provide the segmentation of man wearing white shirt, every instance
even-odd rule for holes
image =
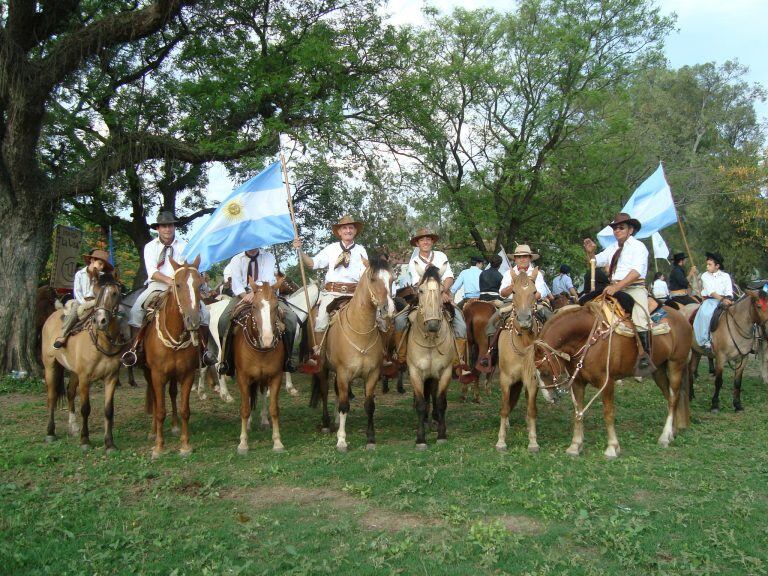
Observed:
[[[583,245],[588,260],[595,258],[597,267],[608,266],[608,275],[611,282],[602,292],[610,297],[620,292],[627,294],[634,302],[632,309],[632,318],[645,353],[640,357],[638,367],[642,370],[650,367],[649,331],[648,293],[644,283],[647,272],[648,251],[644,244],[633,236],[641,229],[641,223],[626,213],[619,213],[609,225],[613,230],[617,243],[595,255],[596,244],[589,238],[584,240]]]
[[[693,326],[696,339],[699,345],[706,348],[711,347],[710,328],[712,318],[717,308],[726,308],[732,304],[733,294],[733,285],[730,275],[723,270],[724,259],[718,252],[706,252],[706,271],[701,276],[702,287],[701,295],[704,299],[696,315]]]

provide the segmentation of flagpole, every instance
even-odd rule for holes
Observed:
[[[313,351],[316,347],[316,341],[314,327],[314,322],[312,318],[312,311],[308,293],[306,275],[300,249],[296,249],[307,308],[307,316],[313,347]],[[280,157],[285,183],[290,215],[295,235],[295,239],[299,238],[290,189],[287,168],[284,156],[281,151]]]
[[[670,191],[670,195],[673,200],[673,205],[677,219],[678,224],[682,239],[684,243],[686,254],[691,263],[692,268],[695,268],[695,264],[692,253],[690,249],[682,222],[676,205],[674,195],[671,186],[669,186]],[[663,164],[661,161],[660,164],[663,170]],[[666,174],[664,178],[666,181]],[[667,183],[669,185],[668,180]]]

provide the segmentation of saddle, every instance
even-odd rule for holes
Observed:
[[[86,329],[95,312],[95,308],[91,307],[85,311],[83,315],[78,317],[78,322],[68,331],[68,336],[72,336],[81,332]],[[62,320],[63,321],[70,306],[78,306],[77,300],[71,300],[72,305],[68,302],[61,316]]]
[[[588,304],[593,309],[603,316],[608,324],[615,324],[615,333],[622,336],[635,338],[635,328],[631,318],[631,313],[626,310],[618,299],[606,297],[602,299]],[[670,325],[663,320],[666,316],[666,312],[658,304],[650,311],[650,331],[653,336],[667,334],[671,331]]]
[[[145,301],[142,307],[147,312],[143,322],[142,327],[147,325],[154,320],[156,315],[167,299],[170,292],[169,290],[153,292]]]
[[[329,303],[326,309],[329,315],[329,316],[335,312],[341,311],[351,300],[353,296],[348,295],[337,297]],[[318,307],[318,305],[315,306]]]

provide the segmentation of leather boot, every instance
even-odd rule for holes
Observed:
[[[650,353],[650,335],[648,331],[638,331],[638,337],[644,351],[644,354],[640,356],[638,363],[638,368],[641,370],[647,370],[651,366]]]
[[[65,346],[70,332],[76,324],[78,320],[78,315],[76,311],[77,307],[77,303],[73,304],[73,308],[65,317],[62,324],[62,335],[54,341],[53,346],[54,349],[59,349]]]
[[[198,333],[200,340],[202,362],[204,366],[213,366],[217,363],[217,359],[213,355],[208,348],[207,343],[208,345],[209,330],[207,326],[201,326],[198,331]]]
[[[455,338],[456,346],[458,350],[458,357],[454,364],[460,369],[459,376],[464,376],[472,374],[466,363],[466,338]]]
[[[296,372],[296,367],[293,361],[293,345],[295,337],[295,333],[290,333],[290,330],[287,329],[283,332],[282,339],[284,347],[284,371],[290,373]]]
[[[494,352],[497,347],[500,334],[502,330],[502,326],[498,325],[490,339],[488,350],[479,357],[474,368],[477,370],[484,373],[490,373],[493,369],[494,362],[493,361]]]

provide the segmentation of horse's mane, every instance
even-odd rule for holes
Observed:
[[[369,260],[369,267],[371,275],[375,276],[381,271],[386,271],[391,273],[388,260],[384,257],[379,255]]]
[[[435,266],[430,264],[426,269],[422,277],[421,282],[424,282],[429,279],[433,279],[437,281],[439,285],[441,280],[440,275],[440,270]]]
[[[108,285],[119,284],[119,282],[115,278],[111,271],[105,271],[100,273],[97,280],[100,287],[103,287]]]

